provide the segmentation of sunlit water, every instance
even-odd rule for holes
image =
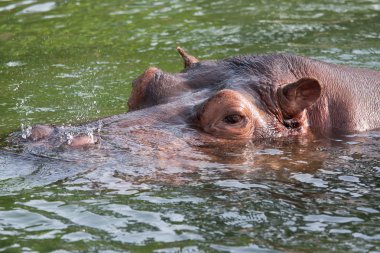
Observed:
[[[0,251],[14,252],[276,252],[380,252],[380,132],[376,131],[327,139],[306,141],[301,139],[271,140],[243,145],[223,145],[186,140],[186,130],[172,135],[170,126],[158,126],[129,132],[130,139],[112,138],[94,148],[79,150],[61,149],[55,150],[32,147],[21,153],[2,142],[0,154]],[[78,124],[126,111],[131,80],[149,66],[155,65],[167,71],[181,71],[182,63],[174,49],[179,44],[201,59],[220,58],[239,54],[281,52],[296,53],[331,62],[380,70],[380,5],[378,1],[317,1],[301,4],[297,1],[142,1],[134,3],[123,1],[35,1],[2,1],[0,5],[0,134],[2,141],[8,133],[37,123],[64,124]]]

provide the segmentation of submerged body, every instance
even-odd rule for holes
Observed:
[[[325,63],[300,56],[281,54],[234,57],[222,60],[200,61],[178,48],[185,62],[185,69],[180,73],[173,74],[165,73],[154,67],[149,68],[133,82],[133,90],[128,103],[130,112],[84,125],[81,129],[96,128],[100,121],[102,126],[95,135],[78,132],[64,137],[60,128],[39,125],[31,128],[26,137],[33,142],[57,145],[77,146],[92,145],[104,138],[123,138],[127,144],[129,138],[128,134],[141,134],[143,126],[154,126],[163,125],[171,127],[163,136],[168,132],[173,135],[183,137],[183,128],[191,135],[190,139],[196,135],[198,139],[233,140],[243,141],[277,137],[320,135],[328,136],[333,134],[363,131],[380,127],[380,72]]]

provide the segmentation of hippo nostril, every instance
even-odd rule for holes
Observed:
[[[38,141],[42,139],[46,138],[53,134],[55,128],[47,125],[37,125],[31,128],[29,134],[25,137],[27,137],[27,139],[34,141]]]

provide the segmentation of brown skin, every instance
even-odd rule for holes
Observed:
[[[334,65],[303,57],[283,54],[233,57],[228,59],[215,61],[200,61],[196,58],[187,54],[183,49],[177,48],[184,60],[185,68],[181,73],[172,74],[166,73],[154,67],[149,68],[133,82],[133,90],[128,102],[130,113],[103,119],[104,129],[108,135],[117,134],[127,128],[144,125],[168,124],[196,129],[201,139],[252,140],[266,138],[300,135],[319,135],[328,136],[338,133],[346,133],[369,130],[380,127],[380,72],[370,70]],[[50,135],[53,131],[45,126],[39,126],[32,129],[29,140],[38,140]],[[81,135],[71,139],[69,145],[79,146],[97,143],[95,139]]]
[[[205,132],[218,137],[233,139],[245,138],[250,139],[296,135],[311,133],[321,135],[328,135],[368,130],[380,127],[380,104],[377,100],[380,96],[380,73],[376,71],[342,66],[330,64],[298,56],[280,54],[276,55],[248,56],[238,57],[217,61],[207,61],[199,62],[195,57],[189,56],[180,48],[179,53],[185,58],[185,70],[178,74],[166,74],[155,68],[155,75],[151,68],[138,79],[136,86],[145,88],[132,95],[129,104],[131,110],[148,107],[169,102],[173,97],[178,98],[177,93],[180,89],[182,96],[190,94],[207,100],[196,104],[193,109],[196,117],[188,119],[189,123],[198,127]],[[206,97],[202,96],[202,90],[208,90]],[[131,103],[139,97],[141,103]],[[152,78],[148,81],[148,73]]]

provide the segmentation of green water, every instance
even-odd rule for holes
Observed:
[[[320,140],[310,143],[282,141],[234,150],[203,147],[186,149],[173,156],[161,151],[154,150],[156,157],[170,162],[157,162],[143,149],[136,148],[127,154],[121,152],[110,155],[89,154],[83,162],[19,155],[0,150],[0,251],[11,252],[269,252],[380,252],[380,246],[380,158],[380,132],[373,131],[359,136],[345,136],[332,140]],[[377,0],[359,1],[330,0],[309,2],[289,1],[108,1],[87,0],[67,1],[42,1],[36,0],[14,1],[0,0],[0,143],[9,132],[37,123],[62,124],[77,124],[126,111],[131,81],[149,66],[157,66],[166,71],[177,72],[182,69],[182,62],[174,49],[179,44],[200,59],[215,59],[241,54],[284,52],[299,54],[330,62],[380,70],[380,4]],[[67,156],[79,157],[75,152]]]

